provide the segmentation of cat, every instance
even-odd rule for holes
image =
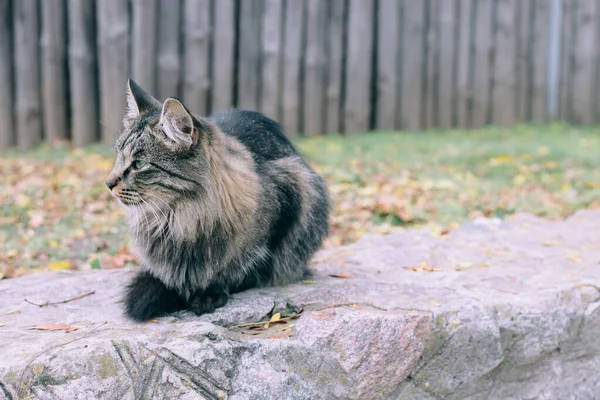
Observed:
[[[116,162],[105,184],[125,208],[132,237],[141,259],[140,269],[125,289],[125,314],[134,320],[140,321],[186,308],[198,315],[209,313],[226,304],[231,294],[252,288],[288,284],[309,276],[308,262],[321,245],[328,233],[329,197],[324,180],[306,163],[275,121],[257,112],[230,109],[205,118],[191,113],[178,98],[169,98],[162,103],[144,91],[132,80],[128,80],[127,109],[123,120],[124,130],[115,143]]]

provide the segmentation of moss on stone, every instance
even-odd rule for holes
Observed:
[[[117,376],[117,369],[114,358],[109,354],[107,353],[100,356],[96,361],[98,366],[96,370],[97,375],[101,379],[105,379]]]

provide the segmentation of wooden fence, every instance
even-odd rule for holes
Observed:
[[[0,0],[0,149],[16,145],[26,149],[42,142],[71,139],[76,147],[100,140],[110,144],[119,133],[125,104],[125,85],[129,75],[159,99],[177,95],[195,112],[203,114],[233,106],[261,111],[281,122],[289,134],[355,133],[373,130],[419,130],[428,128],[479,127],[488,124],[510,125],[517,122],[559,119],[578,124],[600,123],[600,0]]]

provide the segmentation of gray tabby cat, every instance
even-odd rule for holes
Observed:
[[[253,287],[284,284],[300,280],[309,273],[307,263],[328,233],[328,196],[323,180],[305,163],[276,122],[256,112],[230,110],[205,118],[194,115],[177,99],[169,98],[162,104],[130,80],[128,86],[128,108],[124,120],[125,129],[116,142],[116,163],[106,182],[113,195],[125,206],[134,242],[142,258],[142,268],[127,288],[125,307],[127,315],[135,320],[142,321],[157,315],[182,309],[189,309],[199,315],[225,305],[230,294]]]

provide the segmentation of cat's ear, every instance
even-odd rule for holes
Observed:
[[[165,135],[180,148],[188,149],[196,145],[198,138],[198,133],[195,127],[195,119],[180,101],[174,98],[168,98],[163,105],[160,120]]]
[[[146,111],[153,109],[160,109],[161,105],[160,101],[159,101],[146,92],[130,78],[127,87],[127,109],[125,115],[125,119],[131,119]]]

